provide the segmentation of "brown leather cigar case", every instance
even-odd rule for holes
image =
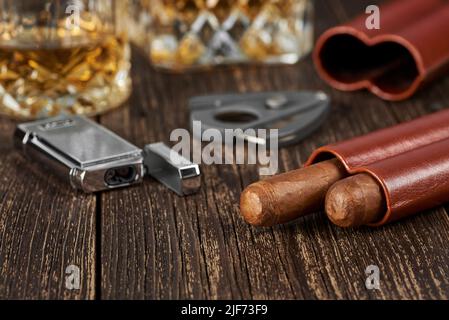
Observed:
[[[352,170],[355,173],[364,172],[372,175],[381,185],[384,193],[384,197],[386,201],[387,211],[382,220],[371,225],[374,226],[379,226],[402,218],[442,204],[449,201],[449,138],[375,163]]]
[[[415,120],[349,140],[317,149],[311,156],[305,166],[324,160],[337,157],[350,174],[366,172],[378,180],[384,191],[387,204],[387,212],[382,220],[371,225],[379,226],[406,216],[435,206],[449,200],[449,110],[444,110]]]
[[[346,91],[351,91],[365,88],[382,98],[388,100],[404,100],[413,95],[419,87],[445,72],[449,71],[449,1],[443,0],[393,0],[380,7],[380,29],[369,30],[366,26],[367,13],[348,23],[328,30],[319,38],[314,53],[314,61],[318,72],[322,78],[335,88]]]

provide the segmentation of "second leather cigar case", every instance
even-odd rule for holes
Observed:
[[[317,149],[311,156],[305,166],[335,157],[339,160],[350,174],[366,173],[375,178],[383,189],[387,210],[382,220],[371,225],[379,226],[415,213],[440,205],[449,200],[449,110],[444,110],[415,120],[352,139]]]
[[[369,15],[365,14],[346,24],[329,29],[319,38],[314,53],[314,61],[320,76],[335,88],[346,91],[368,89],[373,93],[386,100],[403,100],[412,96],[423,84],[448,71],[449,67],[449,2],[445,0],[393,0],[380,7],[380,24],[378,29],[369,29],[366,24]]]

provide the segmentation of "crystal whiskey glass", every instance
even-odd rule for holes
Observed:
[[[0,0],[0,112],[16,118],[40,118],[64,113],[93,115],[115,107],[123,103],[129,95],[131,91],[129,46],[126,33],[121,31],[119,13],[127,9],[123,1],[105,0],[44,0],[40,1],[30,0]]]
[[[131,39],[146,51],[154,65],[171,69],[182,69],[200,66],[240,62],[285,63],[295,63],[311,51],[313,44],[313,0],[131,0],[129,26]]]

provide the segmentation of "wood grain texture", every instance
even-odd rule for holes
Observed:
[[[38,166],[30,164],[12,149],[12,136],[15,125],[12,121],[0,119],[0,299],[94,299],[95,292],[95,197],[76,193],[48,173],[44,175]],[[66,269],[70,264],[80,267],[80,290],[68,290],[65,285]]]
[[[202,190],[195,196],[180,198],[149,177],[141,186],[108,192],[95,196],[78,193],[52,176],[42,175],[40,168],[28,163],[12,151],[11,136],[15,123],[0,118],[0,299],[7,299],[185,299],[428,299],[449,298],[449,216],[443,207],[423,213],[415,217],[377,229],[344,230],[333,226],[321,212],[289,224],[267,229],[258,229],[248,226],[240,217],[238,205],[239,196],[244,187],[259,179],[257,166],[202,166]],[[449,77],[441,79],[409,101],[401,103],[384,102],[366,92],[344,93],[333,90],[317,77],[309,58],[294,66],[237,66],[177,75],[153,70],[143,56],[135,49],[133,73],[134,89],[132,97],[124,107],[98,118],[100,122],[139,146],[156,141],[169,142],[169,134],[174,128],[188,128],[187,98],[199,94],[277,90],[321,89],[330,94],[333,102],[331,116],[320,130],[299,144],[280,151],[280,172],[298,168],[316,147],[392,125],[449,106]],[[363,11],[373,0],[316,0],[316,25],[318,33]],[[73,291],[65,290],[65,269],[70,263],[81,267],[81,289]],[[365,288],[365,268],[372,264],[379,266],[381,273],[381,290],[371,291]]]
[[[199,194],[182,199],[148,177],[141,187],[105,193],[101,197],[101,297],[105,299],[231,299],[426,299],[449,298],[449,217],[443,207],[406,220],[377,229],[344,230],[333,226],[321,212],[290,224],[268,229],[256,229],[245,224],[239,216],[238,201],[242,188],[259,179],[256,166],[203,166],[203,187]],[[309,58],[295,66],[256,67],[252,66],[221,67],[213,70],[176,75],[153,70],[142,56],[134,53],[134,93],[125,107],[101,117],[102,123],[140,146],[150,142],[167,141],[173,128],[188,128],[187,99],[193,95],[227,92],[244,92],[270,90],[322,89],[330,94],[333,102],[331,116],[321,130],[299,144],[280,151],[280,171],[298,168],[316,147],[358,135],[414,118],[449,105],[449,77],[440,80],[407,102],[399,103],[384,102],[366,92],[342,93],[331,89],[317,77]],[[322,1],[316,1],[316,24],[318,33],[363,11],[372,1]],[[365,268],[373,264],[379,266],[381,273],[381,289],[373,292],[365,288]]]

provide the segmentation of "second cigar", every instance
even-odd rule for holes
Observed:
[[[383,191],[376,179],[370,175],[365,173],[361,173],[344,179],[335,183],[329,190],[326,196],[325,205],[325,210],[328,217],[332,222],[338,226],[346,228],[372,224],[381,220],[385,214],[386,210],[386,205]]]

